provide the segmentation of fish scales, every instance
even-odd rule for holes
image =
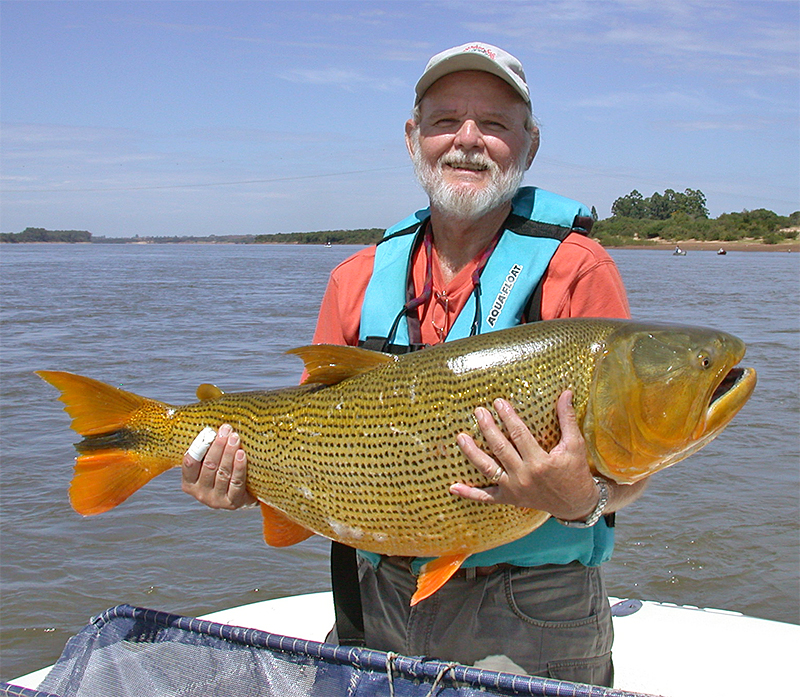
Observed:
[[[512,350],[499,351],[491,335],[471,342],[471,351],[465,355],[458,341],[405,357],[340,383],[323,388],[306,386],[267,393],[238,393],[176,409],[171,421],[180,432],[181,449],[203,426],[228,421],[239,434],[248,456],[248,487],[254,495],[316,533],[381,554],[433,556],[462,551],[477,552],[517,538],[548,518],[543,512],[509,506],[487,506],[450,495],[449,485],[461,481],[480,486],[488,484],[465,459],[456,444],[456,435],[465,430],[480,438],[473,414],[477,405],[490,408],[495,397],[508,397],[545,449],[551,449],[561,436],[553,406],[561,391],[571,387],[579,416],[589,390],[585,381],[574,377],[589,376],[597,353],[597,340],[614,327],[592,325],[572,326],[567,333],[514,344]]]
[[[733,368],[745,353],[743,342],[718,330],[609,320],[572,319],[542,322],[448,343],[395,360],[355,349],[308,347],[319,354],[304,356],[313,379],[312,364],[330,352],[334,376],[354,376],[328,386],[312,384],[268,392],[233,393],[182,406],[171,406],[112,388],[89,378],[51,371],[38,373],[60,389],[74,429],[84,436],[70,494],[75,509],[86,514],[100,513],[118,504],[153,476],[178,463],[198,431],[229,422],[239,434],[248,457],[247,487],[257,498],[308,530],[362,549],[388,555],[441,557],[481,551],[519,538],[546,520],[547,513],[504,505],[489,506],[450,495],[449,486],[457,481],[481,487],[490,484],[465,458],[455,442],[458,433],[469,432],[484,446],[473,414],[477,406],[490,408],[497,397],[507,398],[543,448],[550,451],[561,438],[554,404],[565,389],[571,389],[578,423],[584,433],[592,468],[613,480],[631,482],[682,459],[717,435],[746,401],[755,385],[755,371]],[[118,485],[112,471],[121,464],[141,470],[134,484]],[[370,369],[347,366],[345,358],[357,355]]]

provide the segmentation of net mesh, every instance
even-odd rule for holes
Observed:
[[[340,647],[120,604],[102,614],[68,642],[59,660],[36,691],[7,685],[0,686],[0,695],[78,697],[324,697],[481,697],[488,695],[523,695],[573,697],[642,697],[636,693],[492,671],[356,648]]]

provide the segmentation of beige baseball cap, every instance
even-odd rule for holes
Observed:
[[[435,81],[448,74],[459,71],[474,70],[488,72],[506,81],[524,100],[530,106],[530,95],[522,65],[519,60],[502,49],[482,42],[473,42],[445,50],[432,57],[426,67],[416,86],[416,105]]]

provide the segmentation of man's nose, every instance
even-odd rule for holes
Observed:
[[[467,119],[462,123],[457,131],[454,144],[465,149],[483,148],[483,138],[480,129],[475,121],[471,119]]]

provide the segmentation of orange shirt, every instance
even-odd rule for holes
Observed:
[[[584,317],[629,318],[630,312],[624,287],[616,266],[610,256],[597,242],[577,233],[571,233],[558,247],[545,274],[542,292],[542,319]],[[357,346],[362,303],[373,269],[375,247],[371,246],[353,255],[333,269],[321,306],[313,342]],[[473,289],[471,277],[477,263],[476,257],[448,284],[444,284],[434,249],[433,278],[433,298],[420,309],[422,341],[429,344],[439,343],[466,303]],[[421,245],[413,261],[412,270],[416,294],[422,293],[427,265],[424,249]]]

